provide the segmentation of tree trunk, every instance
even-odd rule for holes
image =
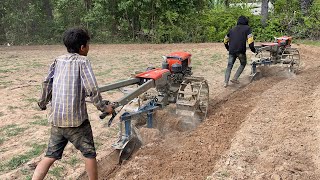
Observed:
[[[110,0],[107,7],[108,7],[108,11],[110,12],[111,19],[110,17],[110,28],[112,37],[116,37],[117,39],[118,33],[118,29],[120,16],[118,12],[118,9],[117,2],[113,0]]]
[[[0,45],[5,44],[7,42],[5,30],[3,24],[4,23],[0,23]]]
[[[267,23],[266,24],[268,17],[268,6],[269,0],[262,0],[261,11],[261,17],[262,15],[261,22],[263,27],[266,27]]]
[[[52,14],[53,10],[52,5],[50,2],[50,0],[43,0],[43,7],[45,11],[47,18],[48,21],[52,21],[53,19],[53,12]]]
[[[4,8],[0,8],[0,44],[2,44],[6,43],[7,39],[6,38],[6,32],[5,34],[4,24],[3,20],[5,15]]]
[[[224,3],[226,8],[227,7],[228,8],[230,4],[229,0],[225,0]]]
[[[304,15],[308,14],[309,9],[311,6],[313,2],[313,0],[300,0],[300,4],[301,10],[303,14]]]
[[[85,6],[87,11],[89,11],[91,9],[92,5],[92,0],[84,0]]]

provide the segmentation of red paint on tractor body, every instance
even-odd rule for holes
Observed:
[[[191,62],[191,54],[187,52],[175,52],[171,53],[166,56],[167,58],[167,63],[169,64],[169,68],[170,72],[172,72],[172,68],[171,68],[173,64],[181,64],[182,66],[183,62],[183,61],[187,61],[187,66],[189,66]]]
[[[292,37],[288,36],[284,36],[280,37],[276,39],[278,44],[281,45],[281,43],[285,45],[286,46],[290,46],[291,45]]]
[[[153,79],[155,80],[160,79],[163,75],[164,74],[170,71],[168,69],[164,69],[156,68],[158,69],[154,69],[141,73],[137,74],[136,77],[137,78]]]

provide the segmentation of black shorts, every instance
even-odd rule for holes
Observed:
[[[89,158],[95,158],[96,156],[96,152],[94,144],[92,131],[91,126],[89,120],[85,120],[79,127],[58,127],[52,126],[51,129],[51,135],[49,140],[48,147],[45,157],[48,157],[57,159],[61,159],[62,157],[63,151],[69,140],[73,145],[74,145],[76,149],[80,150],[84,157]]]

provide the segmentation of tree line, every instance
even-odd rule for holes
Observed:
[[[249,17],[249,21],[256,39],[262,41],[272,40],[274,36],[287,35],[294,36],[295,38],[320,40],[320,0],[210,0],[199,0],[195,1],[185,0],[0,0],[0,44],[53,44],[61,42],[61,35],[68,27],[81,26],[87,28],[92,36],[92,40],[96,43],[147,43],[220,42],[231,27],[235,25],[238,17],[242,15]],[[252,6],[248,4],[252,2],[262,2],[261,15],[254,15],[251,11]],[[273,8],[268,6],[269,1],[273,4]]]

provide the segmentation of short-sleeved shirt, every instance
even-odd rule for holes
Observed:
[[[76,53],[70,53],[57,57],[50,67],[48,75],[42,83],[42,93],[38,104],[43,107],[50,101],[52,106],[49,120],[53,126],[62,127],[79,127],[84,121],[88,119],[87,109],[85,99],[88,95],[91,99],[91,100],[98,110],[103,111],[106,105],[103,103],[92,68],[90,62],[86,56],[83,56]]]

